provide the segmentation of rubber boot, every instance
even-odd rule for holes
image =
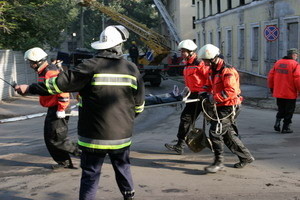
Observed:
[[[243,168],[251,163],[255,160],[254,157],[251,156],[250,158],[244,159],[246,158],[242,159],[240,157],[240,162],[235,164],[234,163],[234,168]]]
[[[57,163],[59,164],[53,165],[51,166],[53,170],[65,168],[66,169],[78,169],[75,167],[74,166],[71,160],[65,160],[67,161],[59,162]]]
[[[280,126],[281,119],[280,118],[276,118],[275,125],[274,126],[274,130],[280,132],[281,129]]]
[[[208,173],[215,173],[224,169],[223,161],[223,159],[224,161],[223,156],[219,156],[221,157],[215,158],[215,160],[213,164],[204,168],[204,170]]]
[[[293,133],[293,131],[290,127],[290,124],[284,124],[282,129],[281,133],[285,134],[289,133]]]
[[[166,148],[172,151],[174,151],[178,153],[180,155],[182,155],[184,152],[184,148],[185,144],[184,140],[178,140],[177,144],[173,145],[171,144],[167,144],[166,142],[165,146]]]

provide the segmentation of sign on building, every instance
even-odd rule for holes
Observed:
[[[273,41],[277,40],[279,36],[279,32],[280,34],[278,27],[274,25],[268,25],[264,30],[264,36],[266,39],[267,40],[272,42]]]

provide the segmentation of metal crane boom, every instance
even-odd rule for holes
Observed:
[[[109,7],[104,5],[100,3],[95,0],[80,0],[79,3],[82,6],[90,7],[96,9],[112,18],[112,20],[113,20],[121,24],[129,29],[139,35],[145,44],[154,51],[155,55],[153,61],[148,64],[159,64],[162,60],[164,58],[168,55],[171,49],[165,41],[169,41],[166,38],[161,35],[150,29],[146,26],[126,16],[115,11]]]

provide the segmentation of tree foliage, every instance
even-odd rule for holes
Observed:
[[[81,7],[77,5],[77,0],[14,0],[0,1],[0,49],[26,50],[34,46],[54,48],[59,48],[60,44],[65,40],[66,35],[70,35],[74,32],[78,33],[76,39],[84,39],[84,46],[88,48],[93,40],[98,40],[100,32],[103,30],[102,23],[103,15],[100,11],[84,8],[84,12],[80,12]],[[157,29],[158,25],[158,14],[156,10],[153,6],[153,0],[98,0],[117,11],[153,29]],[[84,26],[83,24],[84,35],[80,36],[80,14],[84,13]],[[139,45],[143,44],[137,35],[131,32],[130,41],[135,40]],[[111,20],[109,17],[105,16],[104,26],[118,23]]]
[[[65,30],[72,21],[78,14],[74,8],[74,3],[68,0],[46,0],[48,1],[40,0],[11,0],[5,5],[7,9],[3,9],[1,16],[4,27],[1,27],[0,48],[3,48],[17,50],[24,50],[36,46],[44,47],[46,45],[53,48],[58,47],[64,38],[61,37],[61,32]]]
[[[111,1],[97,0],[102,3],[103,3],[107,6],[109,6],[118,12],[140,23],[145,25],[149,28],[157,31],[159,25],[158,20],[159,20],[157,11],[153,5],[153,0],[145,0],[141,1],[133,0],[128,1],[122,0],[109,0]],[[103,29],[102,24],[103,26],[103,17],[105,18],[104,22],[104,26],[119,24],[114,21],[107,16],[103,15],[100,11],[97,10],[85,9],[84,16],[84,25],[85,23],[84,29],[85,47],[89,48],[91,41],[99,39],[100,34]],[[136,41],[139,46],[143,46],[144,45],[139,36],[134,33],[130,31],[130,36],[129,41]],[[131,44],[127,42],[126,45]]]

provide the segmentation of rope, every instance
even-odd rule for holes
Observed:
[[[221,120],[223,120],[229,118],[231,115],[233,120],[236,114],[235,110],[236,106],[234,105],[232,105],[232,112],[226,116],[221,119],[220,119],[217,111],[217,107],[215,103],[213,104],[214,108],[213,109],[215,113],[216,117],[216,119],[210,116],[205,109],[204,105],[204,101],[208,100],[207,99],[203,99],[202,104],[203,113],[210,119],[214,121],[217,121],[216,129],[216,133],[217,135],[221,135],[222,133],[222,125]]]

